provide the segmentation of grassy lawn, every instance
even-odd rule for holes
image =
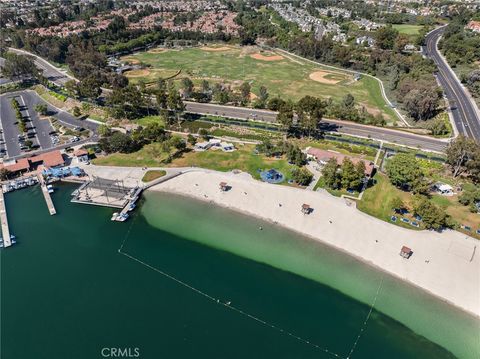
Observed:
[[[411,36],[415,36],[419,34],[419,31],[424,27],[420,25],[400,24],[394,24],[393,27],[395,29],[401,34],[403,34]]]
[[[141,118],[136,121],[138,125],[145,126],[150,125],[148,124],[158,123],[162,126],[165,127],[165,122],[163,118],[159,116],[147,116],[142,118]]]
[[[407,207],[411,208],[413,196],[410,193],[402,191],[393,186],[385,175],[378,173],[375,177],[377,184],[366,190],[361,201],[357,201],[357,208],[362,211],[368,214],[391,223],[390,217],[394,214],[390,204],[393,198],[400,197]],[[466,225],[472,227],[472,232],[468,232],[461,229],[457,229],[479,239],[480,236],[476,235],[475,231],[480,228],[480,215],[475,213],[470,212],[468,207],[459,203],[457,196],[448,197],[434,194],[431,198],[432,202],[438,206],[444,208],[446,211],[458,225]],[[413,226],[404,223],[399,220],[395,223],[405,228],[417,229]]]
[[[390,204],[393,198],[400,197],[405,204],[410,204],[412,197],[409,193],[400,190],[393,186],[385,175],[377,173],[374,178],[376,180],[376,184],[366,190],[361,201],[357,201],[357,208],[362,211],[370,215],[391,223],[390,217],[394,214]],[[418,229],[410,225],[397,220],[396,224],[400,225],[400,226],[412,229]]]
[[[325,98],[330,97],[337,101],[341,100],[346,93],[350,93],[373,114],[380,112],[392,120],[397,119],[382,97],[379,84],[375,79],[364,76],[358,81],[354,81],[352,74],[339,70],[334,70],[304,61],[282,57],[275,53],[266,52],[260,53],[265,56],[277,56],[276,61],[255,58],[251,56],[259,54],[261,50],[255,47],[242,47],[229,46],[221,51],[207,51],[200,48],[189,48],[181,50],[150,51],[124,57],[122,60],[143,63],[151,67],[124,74],[134,83],[141,81],[152,82],[160,78],[165,78],[179,70],[182,72],[174,78],[177,83],[184,77],[188,76],[198,85],[203,78],[213,83],[226,81],[235,89],[245,80],[251,83],[253,93],[258,95],[260,86],[266,86],[271,97],[277,96],[287,99],[297,100],[306,95],[316,96]],[[311,73],[316,73],[316,81],[310,78]]]
[[[285,158],[276,159],[254,154],[255,145],[245,145],[239,147],[236,151],[228,153],[218,150],[211,150],[200,152],[189,152],[183,153],[181,157],[175,159],[167,166],[172,167],[182,167],[195,166],[220,171],[230,171],[236,169],[250,173],[255,179],[261,179],[258,170],[276,169],[284,174],[287,180],[291,178],[291,171],[294,166],[290,165]]]
[[[157,167],[165,165],[164,161],[168,158],[168,154],[162,151],[161,144],[155,143],[144,146],[140,151],[128,154],[116,153],[94,159],[93,162],[96,165],[131,167]]]
[[[166,171],[162,170],[150,170],[146,172],[142,179],[142,182],[149,182],[162,177],[166,175]]]

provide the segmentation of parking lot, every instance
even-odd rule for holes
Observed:
[[[34,150],[45,150],[50,149],[65,143],[65,138],[61,144],[59,135],[48,120],[40,119],[39,114],[35,110],[36,104],[47,104],[48,115],[56,119],[58,124],[73,131],[78,131],[86,129],[92,131],[96,130],[97,124],[78,119],[66,112],[59,110],[48,104],[43,100],[33,91],[20,91],[17,92],[5,94],[0,97],[0,117],[1,121],[0,142],[0,157],[6,157],[11,158],[20,156],[25,153]],[[12,99],[16,99],[20,106],[20,111],[27,127],[27,133],[21,135],[18,125],[18,121],[11,103]],[[73,143],[81,140],[76,136],[69,136],[68,141]]]

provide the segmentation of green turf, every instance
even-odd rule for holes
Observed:
[[[396,29],[399,33],[411,36],[412,35],[418,35],[420,30],[424,27],[420,25],[400,24],[395,24],[394,23],[393,28]]]
[[[212,83],[224,81],[236,89],[243,81],[249,81],[252,86],[252,92],[258,96],[260,86],[266,86],[271,97],[277,96],[287,99],[297,100],[306,95],[321,97],[325,98],[330,97],[339,102],[347,93],[351,93],[359,104],[363,104],[370,112],[375,113],[381,112],[392,121],[397,120],[392,110],[385,102],[381,94],[380,85],[375,79],[365,76],[358,81],[354,81],[352,74],[338,70],[332,70],[322,66],[298,59],[292,60],[285,58],[279,61],[267,61],[254,59],[249,55],[260,52],[260,49],[250,48],[230,47],[228,51],[206,51],[199,48],[189,48],[181,50],[170,50],[159,53],[145,52],[130,55],[123,59],[134,59],[152,67],[148,68],[149,74],[143,77],[131,77],[130,81],[135,83],[141,80],[152,83],[165,75],[181,70],[180,74],[174,80],[178,82],[183,77],[188,76],[198,85],[202,79],[207,79]],[[337,84],[317,82],[308,77],[314,71],[326,71],[325,79],[339,81]],[[276,55],[270,53],[264,55]]]

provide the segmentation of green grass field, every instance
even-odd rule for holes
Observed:
[[[392,27],[398,31],[399,31],[399,33],[411,36],[413,35],[414,36],[418,35],[423,26],[419,25],[399,24],[394,24]]]
[[[375,79],[364,76],[358,81],[354,81],[352,74],[339,70],[334,70],[295,58],[291,59],[279,54],[270,52],[262,52],[258,47],[238,47],[230,46],[220,48],[215,51],[208,51],[201,48],[189,48],[181,50],[149,51],[126,56],[121,59],[135,63],[142,63],[150,67],[125,73],[132,83],[137,83],[141,80],[148,83],[163,78],[169,77],[181,70],[179,74],[174,78],[177,82],[182,78],[188,76],[198,85],[203,78],[213,83],[218,82],[225,82],[236,88],[244,81],[250,81],[252,88],[252,92],[258,96],[260,86],[266,86],[271,97],[278,96],[284,99],[297,100],[306,95],[333,99],[339,101],[349,92],[355,97],[357,103],[366,107],[368,111],[374,114],[383,113],[388,120],[395,121],[396,117],[392,110],[385,102],[381,94],[380,86]],[[311,74],[316,80],[310,78]]]

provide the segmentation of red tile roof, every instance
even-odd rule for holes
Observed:
[[[25,159],[20,159],[14,163],[3,165],[5,164],[0,164],[0,168],[4,168],[12,172],[25,171],[29,169],[30,168],[30,164],[28,160],[28,159],[23,158]]]
[[[42,164],[46,167],[53,167],[61,165],[64,165],[65,161],[60,151],[56,150],[58,151],[53,151],[41,154],[37,156],[31,157],[28,159],[32,164],[42,162]]]
[[[16,172],[30,170],[33,164],[37,165],[42,164],[46,167],[53,167],[62,165],[66,164],[60,151],[57,150],[34,156],[27,158],[23,158],[15,161],[15,163],[9,164],[0,164],[0,168],[5,168],[12,172]]]

